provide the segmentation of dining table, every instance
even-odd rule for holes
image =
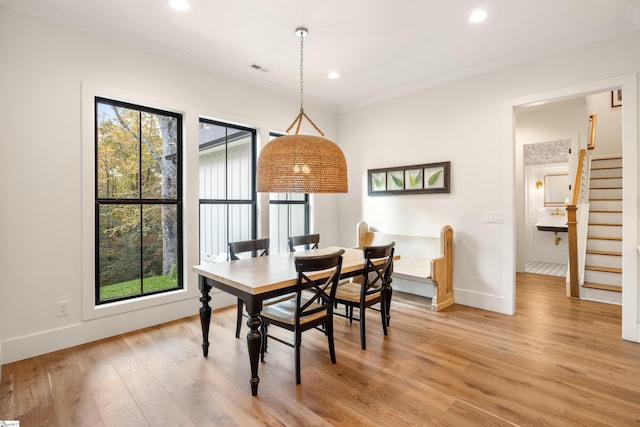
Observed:
[[[209,304],[212,298],[209,291],[214,288],[224,291],[243,300],[248,314],[247,327],[248,325],[247,342],[251,373],[250,383],[252,395],[257,396],[259,382],[258,371],[261,341],[261,323],[260,314],[265,300],[295,292],[297,274],[294,263],[294,257],[298,257],[326,255],[344,249],[340,279],[361,275],[364,269],[363,250],[355,248],[324,247],[322,248],[258,257],[247,258],[233,261],[204,264],[191,267],[198,274],[199,298],[201,305],[199,312],[203,337],[202,346],[204,358],[208,356],[209,344],[209,330],[212,310]],[[323,272],[317,272],[309,278],[322,278]]]

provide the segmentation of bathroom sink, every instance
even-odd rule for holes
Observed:
[[[562,226],[556,225],[551,225],[535,224],[538,230],[542,231],[561,232],[566,232],[568,231],[568,227],[566,225]]]
[[[535,225],[537,229],[541,231],[560,232],[568,232],[566,210],[557,208],[552,210],[542,209],[538,211],[537,220]]]

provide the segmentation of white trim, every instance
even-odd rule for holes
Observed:
[[[189,107],[149,96],[82,82],[82,115],[81,119],[82,127],[82,151],[82,240],[81,244],[82,262],[81,282],[82,286],[82,320],[85,321],[149,308],[165,304],[194,299],[198,296],[197,280],[189,280],[190,264],[193,259],[188,256],[188,246],[184,244],[183,267],[184,289],[177,291],[96,306],[94,297],[95,269],[95,251],[94,238],[95,232],[94,205],[95,201],[94,192],[94,167],[95,149],[94,138],[95,132],[94,109],[96,96],[125,101],[165,110],[179,113],[183,115],[183,133],[187,130],[186,121]],[[186,216],[188,202],[186,190],[183,194],[183,212]],[[187,223],[186,218],[183,224],[185,242],[187,239]],[[182,169],[187,170],[188,161],[186,154]],[[187,182],[186,171],[183,175],[183,183]],[[183,152],[187,152],[186,143]]]
[[[638,224],[638,208],[637,204],[638,186],[638,130],[637,74],[633,73],[580,85],[512,99],[505,101],[504,114],[505,125],[503,141],[503,152],[504,166],[503,170],[504,194],[513,199],[506,201],[504,244],[505,249],[503,275],[503,289],[505,296],[511,303],[511,308],[515,312],[515,277],[514,273],[515,267],[514,255],[515,251],[515,221],[512,214],[515,201],[514,144],[514,118],[515,108],[537,102],[556,101],[622,88],[625,95],[622,120],[623,182],[623,225],[624,229],[623,252],[622,339],[640,342],[640,326],[638,308],[640,304],[638,297]]]

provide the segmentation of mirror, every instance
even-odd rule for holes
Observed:
[[[565,207],[565,201],[570,197],[569,182],[569,178],[568,174],[556,174],[552,175],[545,175],[544,180],[544,207]]]

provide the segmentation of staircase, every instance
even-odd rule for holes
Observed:
[[[621,304],[622,278],[622,156],[613,157],[591,158],[589,193],[589,214],[584,279],[583,289],[584,299],[617,304]]]

